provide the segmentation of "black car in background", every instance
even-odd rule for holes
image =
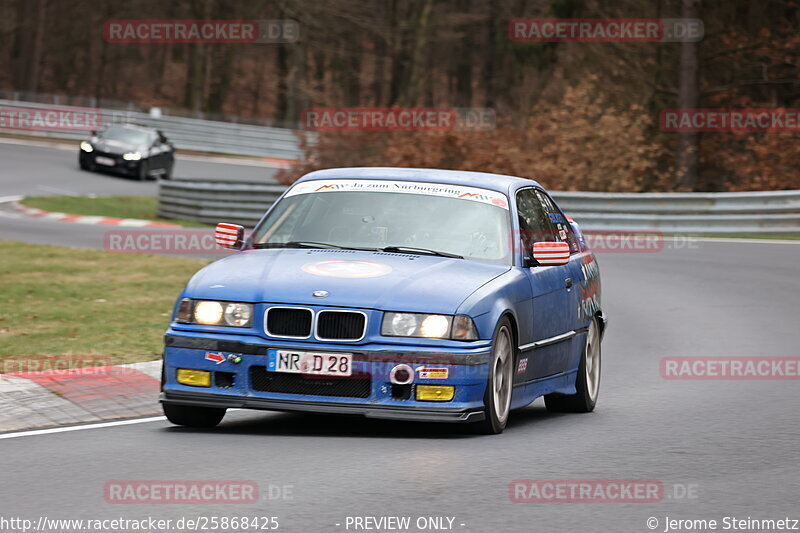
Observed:
[[[145,180],[150,177],[170,178],[174,164],[174,148],[160,130],[129,124],[119,125],[115,124],[107,127],[99,132],[92,132],[92,138],[80,142],[79,165],[81,169],[91,171],[104,170],[138,178],[140,180]]]

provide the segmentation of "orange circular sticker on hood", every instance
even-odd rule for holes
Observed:
[[[348,278],[367,278],[383,276],[393,271],[391,266],[384,264],[370,261],[348,260],[325,260],[306,264],[302,266],[302,270],[310,274],[329,277]]]

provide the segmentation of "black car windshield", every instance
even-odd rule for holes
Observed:
[[[104,139],[132,145],[149,145],[155,137],[154,135],[146,131],[118,126],[111,126],[101,132],[100,136]]]
[[[423,183],[355,180],[306,181],[295,186],[274,209],[266,220],[256,228],[252,243],[255,248],[294,246],[309,246],[302,243],[323,243],[329,247],[365,249],[388,249],[396,252],[434,254],[505,264],[511,264],[508,202],[505,196],[498,192],[468,187]]]

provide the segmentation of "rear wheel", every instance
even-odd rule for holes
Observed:
[[[173,424],[190,427],[208,428],[217,426],[224,416],[226,412],[226,408],[216,408],[192,406],[164,403],[162,405],[164,413],[168,420]]]
[[[479,430],[486,434],[501,434],[507,424],[510,410],[511,397],[513,386],[514,351],[513,338],[510,322],[507,318],[503,318],[498,325],[493,340],[492,356],[484,399],[484,420],[479,423]]]
[[[601,356],[600,338],[597,319],[592,319],[587,333],[586,342],[579,366],[576,378],[576,394],[572,395],[551,394],[544,397],[547,410],[554,412],[592,412],[596,405],[599,392]]]

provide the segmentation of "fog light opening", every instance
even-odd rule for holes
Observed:
[[[447,385],[417,385],[416,390],[416,400],[421,401],[436,401],[441,402],[450,401],[454,398],[455,392],[455,387]]]
[[[414,379],[414,371],[412,367],[406,364],[399,364],[392,368],[389,376],[391,384],[398,385],[407,385],[412,383]]]
[[[202,387],[211,387],[211,372],[202,370],[178,368],[176,374],[176,380],[181,384],[189,386]]]

